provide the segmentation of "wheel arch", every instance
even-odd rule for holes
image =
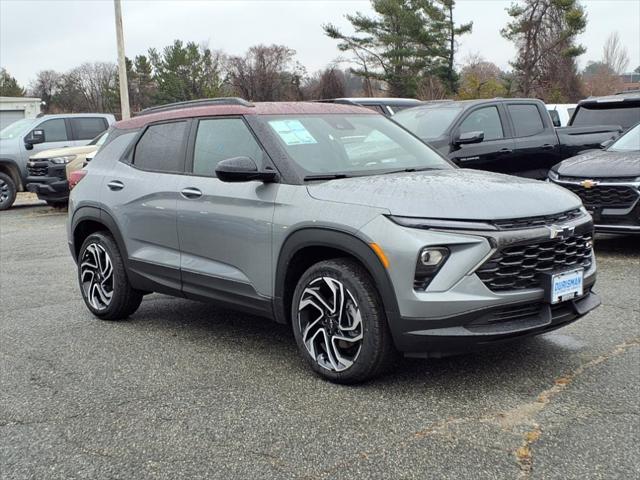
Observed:
[[[74,260],[77,260],[81,246],[85,239],[90,235],[98,231],[106,231],[115,239],[126,266],[128,257],[125,244],[118,227],[113,217],[103,210],[96,207],[89,206],[85,206],[79,208],[73,215],[71,230],[71,248]]]
[[[19,191],[24,188],[22,181],[21,173],[19,168],[15,161],[3,158],[0,158],[0,173],[4,173],[10,177],[14,183],[17,191]]]
[[[366,242],[351,233],[325,228],[303,228],[290,234],[283,244],[277,260],[274,290],[274,318],[280,323],[289,323],[291,304],[296,282],[309,267],[317,262],[331,258],[348,257],[356,260],[366,269],[371,276],[378,290],[388,319],[395,317],[399,311],[395,294],[390,278],[387,271],[376,254]]]

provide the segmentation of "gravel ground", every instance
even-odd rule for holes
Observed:
[[[638,478],[640,470],[640,239],[606,236],[596,240],[600,272],[597,287],[604,305],[573,325],[549,334],[475,354],[438,360],[402,360],[396,371],[376,381],[357,387],[336,386],[312,376],[299,359],[291,334],[284,326],[203,304],[157,295],[147,296],[138,312],[127,322],[105,322],[94,319],[82,304],[65,238],[65,213],[22,197],[20,205],[0,215],[0,479],[114,478],[123,479],[167,478],[247,479],[434,478],[530,478],[535,479]]]

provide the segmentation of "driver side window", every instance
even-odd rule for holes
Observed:
[[[479,131],[484,132],[484,141],[500,139],[504,138],[504,133],[498,110],[496,106],[489,106],[473,111],[462,123],[459,128],[460,134],[465,133]]]
[[[66,141],[68,140],[67,135],[65,123],[65,119],[52,119],[43,122],[33,129],[36,130],[43,130],[45,135],[45,142],[53,142]]]

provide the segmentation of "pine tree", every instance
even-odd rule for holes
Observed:
[[[21,97],[25,96],[25,90],[20,86],[15,78],[9,74],[9,73],[4,67],[0,71],[0,96],[15,97]]]

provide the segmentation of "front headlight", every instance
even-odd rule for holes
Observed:
[[[78,156],[74,155],[65,155],[67,156],[63,156],[53,157],[49,159],[50,162],[56,164],[66,164],[70,162],[76,158]]]

